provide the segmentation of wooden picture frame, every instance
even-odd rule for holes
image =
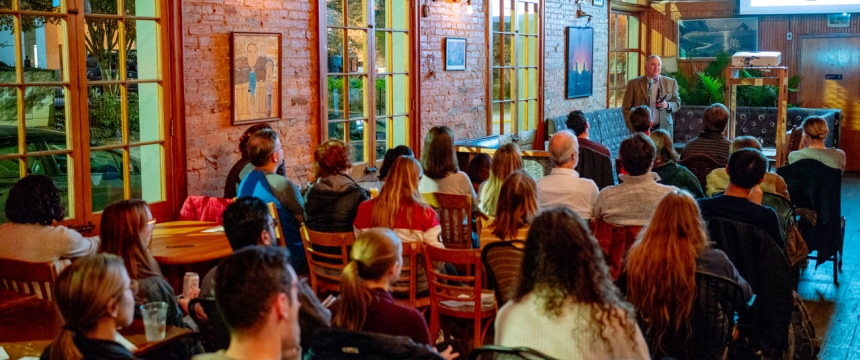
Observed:
[[[593,77],[594,73],[593,62],[593,28],[589,27],[576,27],[572,26],[567,28],[568,37],[567,41],[566,72],[566,99],[585,97],[593,95]]]
[[[281,34],[273,33],[255,33],[231,32],[230,44],[231,104],[231,125],[236,125],[281,120],[281,111],[280,81],[281,75]],[[252,56],[256,60],[249,60]]]
[[[467,62],[467,39],[461,38],[447,37],[445,40],[445,71],[465,71],[467,68],[466,64]]]
[[[731,55],[737,52],[744,51],[754,52],[758,50],[758,17],[739,17],[735,18],[694,19],[686,20],[678,20],[678,57],[683,59],[688,58],[714,58],[721,53],[725,52]]]

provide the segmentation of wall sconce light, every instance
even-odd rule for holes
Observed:
[[[471,2],[471,0],[467,0],[467,2],[465,12],[468,15],[472,15],[474,11]]]
[[[581,0],[576,0],[575,4],[577,5],[576,15],[577,19],[584,17],[588,17],[586,22],[585,27],[590,27],[591,23],[592,15],[589,14],[582,10],[581,5]]]

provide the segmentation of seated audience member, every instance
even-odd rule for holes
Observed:
[[[494,241],[525,240],[531,223],[538,212],[537,199],[537,186],[532,176],[523,170],[518,170],[508,176],[502,184],[494,217],[481,230],[480,238],[482,247],[488,243]]]
[[[742,309],[752,296],[752,289],[740,275],[725,253],[720,250],[710,248],[708,236],[695,199],[687,193],[676,190],[666,195],[660,202],[651,220],[629,252],[622,281],[626,286],[627,299],[634,305],[638,312],[650,344],[657,344],[650,350],[654,354],[683,359],[700,359],[713,358],[716,353],[722,354],[725,346],[717,349],[703,348],[701,344],[707,344],[709,334],[729,332],[728,323],[717,314],[699,313],[705,316],[717,316],[698,323],[693,322],[697,308],[696,304],[697,292],[696,273],[700,272],[728,279],[740,285],[743,295],[735,305],[737,309]],[[729,297],[729,294],[711,294],[713,298]]]
[[[340,300],[334,306],[332,325],[347,330],[369,332],[408,337],[418,344],[435,345],[435,338],[431,337],[424,316],[415,309],[396,304],[391,292],[392,283],[399,278],[403,266],[401,241],[393,231],[383,228],[374,228],[362,233],[356,240],[350,251],[350,261],[344,269],[341,278]],[[456,358],[450,347],[441,355],[446,358]]]
[[[224,198],[230,199],[236,197],[237,193],[237,188],[243,178],[249,173],[254,170],[254,166],[250,162],[247,152],[247,144],[251,135],[257,131],[263,129],[271,129],[270,125],[266,123],[261,123],[250,126],[239,139],[239,152],[241,157],[233,166],[228,173],[225,185]],[[283,164],[277,168],[276,173],[285,177],[286,173]]]
[[[252,246],[238,251],[221,262],[215,280],[216,304],[230,331],[230,344],[228,348],[214,353],[195,356],[194,360],[265,359],[299,359],[301,355],[299,313],[301,305],[298,299],[298,285],[297,276],[290,265],[289,252],[285,249],[276,247]]]
[[[315,181],[308,188],[304,196],[304,215],[305,225],[311,230],[323,232],[350,232],[360,203],[371,198],[369,192],[357,184],[350,176],[352,168],[351,163],[353,156],[354,150],[341,140],[329,140],[317,147],[314,156]]]
[[[645,105],[635,106],[631,111],[630,116],[630,121],[634,132],[640,132],[649,135],[652,127],[653,126],[651,116],[651,112],[649,107]]]
[[[150,302],[167,302],[167,326],[194,328],[193,322],[186,324],[183,318],[183,313],[175,296],[174,290],[162,274],[159,266],[153,257],[149,249],[153,230],[156,221],[153,217],[147,203],[139,199],[117,201],[106,207],[102,215],[100,227],[102,240],[99,252],[109,253],[121,257],[129,275],[134,292],[135,310],[140,305]],[[187,307],[187,301],[182,304]]]
[[[695,175],[688,169],[682,165],[677,164],[678,156],[673,147],[673,143],[667,131],[663,129],[658,129],[650,134],[650,139],[654,142],[656,149],[656,158],[652,171],[658,174],[659,178],[658,182],[665,185],[670,185],[687,191],[695,197],[700,198],[704,197],[701,186]]]
[[[401,156],[414,156],[413,152],[408,146],[402,145],[387,150],[384,159],[383,163],[379,169],[378,178],[380,181],[384,181],[393,164],[395,160]]]
[[[846,163],[846,156],[843,150],[834,148],[827,148],[824,142],[829,132],[828,124],[822,117],[816,116],[811,116],[804,120],[802,124],[805,148],[789,153],[788,160],[790,164],[803,159],[811,159],[816,160],[830,167],[842,170],[844,171]]]
[[[594,207],[594,217],[603,219],[606,223],[616,226],[643,226],[647,224],[661,198],[676,187],[658,184],[656,180],[658,174],[651,172],[656,155],[656,149],[649,137],[641,133],[635,133],[621,142],[619,153],[622,164],[628,174],[619,175],[622,182],[618,185],[606,187],[600,192]]]
[[[520,153],[519,147],[513,143],[509,143],[501,146],[494,154],[490,169],[490,176],[487,182],[483,183],[479,189],[480,200],[479,209],[483,214],[493,216],[496,212],[496,208],[499,197],[499,191],[506,177],[512,173],[523,168],[523,162]]]
[[[540,208],[547,209],[558,206],[563,206],[575,212],[583,219],[591,219],[593,206],[598,197],[598,188],[593,180],[580,178],[578,173],[574,170],[578,160],[578,146],[577,139],[571,131],[558,131],[550,138],[548,151],[550,159],[554,166],[549,175],[542,178],[537,181],[538,204]]]
[[[731,142],[722,134],[725,132],[729,117],[728,110],[723,104],[715,103],[706,109],[702,115],[703,127],[703,132],[696,138],[686,143],[684,148],[681,153],[681,160],[684,160],[693,155],[703,154],[708,156],[722,166],[727,163]]]
[[[577,359],[589,360],[608,359],[650,359],[647,346],[634,318],[634,308],[621,299],[621,295],[612,282],[600,248],[581,219],[567,208],[556,208],[542,212],[534,221],[525,244],[520,282],[512,299],[500,309],[495,321],[495,344],[507,347],[528,347],[554,358],[569,359],[574,354]]]
[[[766,172],[762,183],[756,186],[763,192],[780,195],[790,200],[786,182],[780,175],[770,172]],[[729,177],[725,168],[716,168],[706,178],[706,194],[709,198],[717,193],[725,191],[729,183]],[[761,151],[762,149],[761,143],[755,138],[751,136],[739,136],[732,141],[730,151],[732,153],[745,148],[752,148]]]
[[[135,304],[129,277],[120,258],[110,254],[97,254],[78,259],[60,273],[54,285],[54,302],[64,322],[63,328],[51,344],[42,353],[41,360],[96,359],[136,359],[128,349],[115,341],[119,329],[130,325],[133,321]]]
[[[28,175],[16,183],[9,192],[5,207],[5,213],[9,222],[0,225],[0,258],[39,263],[55,261],[62,258],[75,258],[95,253],[99,245],[99,237],[85,237],[76,231],[61,225],[52,226],[54,221],[61,221],[64,217],[64,208],[61,202],[60,194],[52,179],[43,175]]]
[[[757,204],[751,200],[754,188],[762,182],[766,172],[767,160],[761,152],[755,149],[746,148],[736,151],[730,155],[726,170],[730,179],[728,187],[722,195],[698,200],[703,218],[707,220],[712,217],[721,217],[747,223],[760,228],[770,235],[780,248],[785,246],[776,212],[771,208]],[[759,192],[758,197],[759,203],[761,199]]]
[[[277,209],[286,246],[290,251],[294,269],[300,274],[306,274],[308,268],[300,234],[300,225],[303,221],[303,199],[297,186],[287,179],[274,173],[275,169],[283,162],[283,149],[277,133],[270,129],[263,129],[252,134],[248,143],[249,158],[255,169],[244,178],[239,186],[238,195],[242,197],[249,196],[257,197],[267,203],[274,203]]]
[[[589,139],[589,132],[590,128],[583,112],[579,110],[575,110],[570,112],[565,123],[568,129],[574,132],[577,138],[578,144],[580,149],[586,148],[611,158],[611,153],[607,147],[599,143]]]
[[[478,197],[478,203],[480,203],[480,186],[488,180],[490,176],[490,169],[492,160],[488,154],[482,153],[478,153],[470,160],[468,165],[467,174]]]
[[[356,238],[360,237],[363,232],[375,227],[391,228],[403,242],[420,242],[433,247],[444,248],[440,240],[441,229],[435,209],[424,203],[418,191],[418,183],[421,176],[421,165],[412,157],[402,156],[394,162],[385,184],[376,198],[366,201],[359,205],[358,214],[354,223]],[[429,290],[428,282],[424,266],[417,265],[417,292],[425,292]]]
[[[458,170],[458,167],[454,144],[454,135],[450,128],[443,126],[436,126],[430,129],[425,139],[424,146],[421,156],[421,164],[423,168],[424,174],[419,183],[419,193],[432,193],[436,192],[471,196],[473,208],[477,210],[477,196],[469,178],[464,172]]]
[[[254,197],[244,197],[238,199],[226,208],[223,214],[223,224],[225,234],[234,252],[253,245],[272,246],[276,243],[273,219],[269,214],[266,204]],[[329,327],[331,316],[330,312],[320,301],[314,292],[304,280],[298,280],[298,298],[302,306],[299,311],[299,321],[302,331],[301,344],[309,346],[312,334],[318,329]],[[215,298],[216,274],[218,266],[211,269],[201,281],[200,296],[207,298]]]

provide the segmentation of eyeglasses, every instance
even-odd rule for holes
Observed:
[[[147,222],[146,224],[152,227],[154,227],[157,221],[157,219],[153,218],[153,219]]]

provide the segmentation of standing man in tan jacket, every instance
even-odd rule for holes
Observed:
[[[662,61],[658,55],[651,55],[646,59],[645,70],[645,75],[629,80],[625,93],[622,106],[627,127],[633,132],[630,117],[631,109],[636,106],[645,105],[650,107],[653,126],[651,130],[663,129],[669,132],[670,136],[674,139],[674,122],[671,114],[679,110],[681,104],[676,80],[661,75]]]

